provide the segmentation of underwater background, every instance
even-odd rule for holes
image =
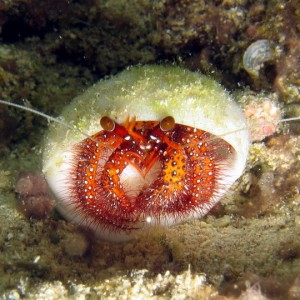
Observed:
[[[129,66],[151,64],[175,64],[207,75],[218,81],[232,94],[243,109],[249,123],[252,143],[246,170],[225,198],[204,218],[145,234],[124,244],[114,244],[95,239],[92,234],[63,220],[53,208],[53,203],[39,195],[41,213],[28,213],[29,207],[24,207],[15,183],[26,174],[41,174],[42,142],[50,122],[36,115],[0,104],[0,299],[251,299],[300,299],[300,121],[270,126],[269,121],[300,116],[300,1],[202,0],[127,1],[121,0],[47,0],[1,0],[0,5],[0,98],[34,108],[56,117],[70,101],[100,79],[116,74]]]

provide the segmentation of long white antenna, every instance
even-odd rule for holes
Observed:
[[[98,142],[92,138],[92,137],[79,129],[67,123],[56,118],[50,116],[37,110],[24,106],[6,101],[0,99],[0,103],[21,109],[35,114],[66,127],[70,129],[78,132],[84,136],[93,140],[96,142]],[[271,124],[276,124],[286,122],[295,121],[300,120],[300,116],[296,117],[293,117],[279,120],[275,121],[266,122],[263,126],[265,126]],[[225,136],[243,131],[248,129],[248,127],[244,127],[236,130],[227,132],[223,134],[217,135],[216,137],[208,139],[209,141],[217,138],[221,138]],[[256,125],[251,128],[260,127],[263,125]]]
[[[282,119],[281,120],[271,121],[267,122],[262,125],[263,124],[255,125],[251,125],[250,129],[251,128],[260,128],[264,126],[266,126],[272,124],[277,124],[287,122],[295,121],[299,121],[300,120],[300,116],[296,117],[294,117]],[[247,130],[249,129],[249,125],[248,127],[241,128],[231,131],[227,132],[223,134],[217,135],[217,137],[223,137],[232,134],[237,133],[241,131]]]
[[[45,118],[49,120],[50,121],[57,123],[70,129],[78,132],[84,136],[88,138],[92,139],[90,135],[89,135],[77,128],[65,122],[60,120],[57,118],[52,117],[46,114],[34,109],[21,105],[14,103],[13,103],[0,99],[0,103],[6,105],[18,108],[23,110],[28,111],[35,114]]]

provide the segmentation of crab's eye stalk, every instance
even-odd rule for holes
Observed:
[[[111,132],[115,129],[115,121],[110,118],[106,116],[105,116],[101,118],[100,123],[100,124],[104,130]]]
[[[165,117],[162,121],[161,119],[160,125],[160,129],[163,131],[168,131],[172,130],[175,126],[175,120],[172,116],[169,116]]]

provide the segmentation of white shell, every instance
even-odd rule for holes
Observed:
[[[74,99],[70,105],[66,107],[62,114],[64,121],[91,135],[101,130],[99,121],[102,116],[109,116],[121,124],[128,115],[135,116],[137,120],[160,120],[170,115],[175,118],[176,123],[187,125],[201,129],[217,135],[224,135],[222,138],[231,144],[236,151],[235,159],[225,178],[218,184],[223,188],[215,197],[215,203],[227,191],[236,179],[240,177],[245,167],[248,151],[249,142],[245,119],[241,110],[224,88],[213,80],[201,74],[192,72],[175,66],[146,66],[130,68],[110,79],[101,81],[90,88],[83,94]],[[70,197],[66,189],[66,183],[69,179],[72,156],[71,146],[86,138],[76,131],[68,130],[63,126],[55,125],[49,132],[45,142],[43,165],[43,171],[50,186],[58,200],[58,207],[62,214],[71,221],[92,227],[101,238],[120,241],[127,238],[129,234],[112,232],[94,226],[86,217],[79,214],[74,214],[74,206],[70,205]],[[159,222],[169,225],[174,223],[167,218]],[[228,135],[223,134],[239,129],[244,129]],[[142,221],[153,221],[149,216]],[[208,212],[209,208],[202,213]]]
[[[247,72],[255,77],[259,77],[259,72],[261,68],[265,62],[270,61],[275,58],[275,53],[274,48],[272,44],[269,40],[265,39],[261,39],[256,41],[249,45],[245,52],[243,56],[243,66],[244,68]]]

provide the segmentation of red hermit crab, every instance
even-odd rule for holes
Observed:
[[[123,241],[133,236],[135,232],[151,225],[171,225],[189,218],[201,217],[209,211],[219,200],[243,171],[248,153],[248,130],[238,130],[246,127],[242,112],[223,88],[211,79],[178,67],[146,66],[131,68],[108,80],[103,80],[75,99],[65,110],[62,115],[64,121],[91,136],[85,138],[77,131],[56,124],[50,131],[45,142],[43,171],[50,186],[58,201],[58,209],[67,219],[93,229],[100,238],[117,241]]]

